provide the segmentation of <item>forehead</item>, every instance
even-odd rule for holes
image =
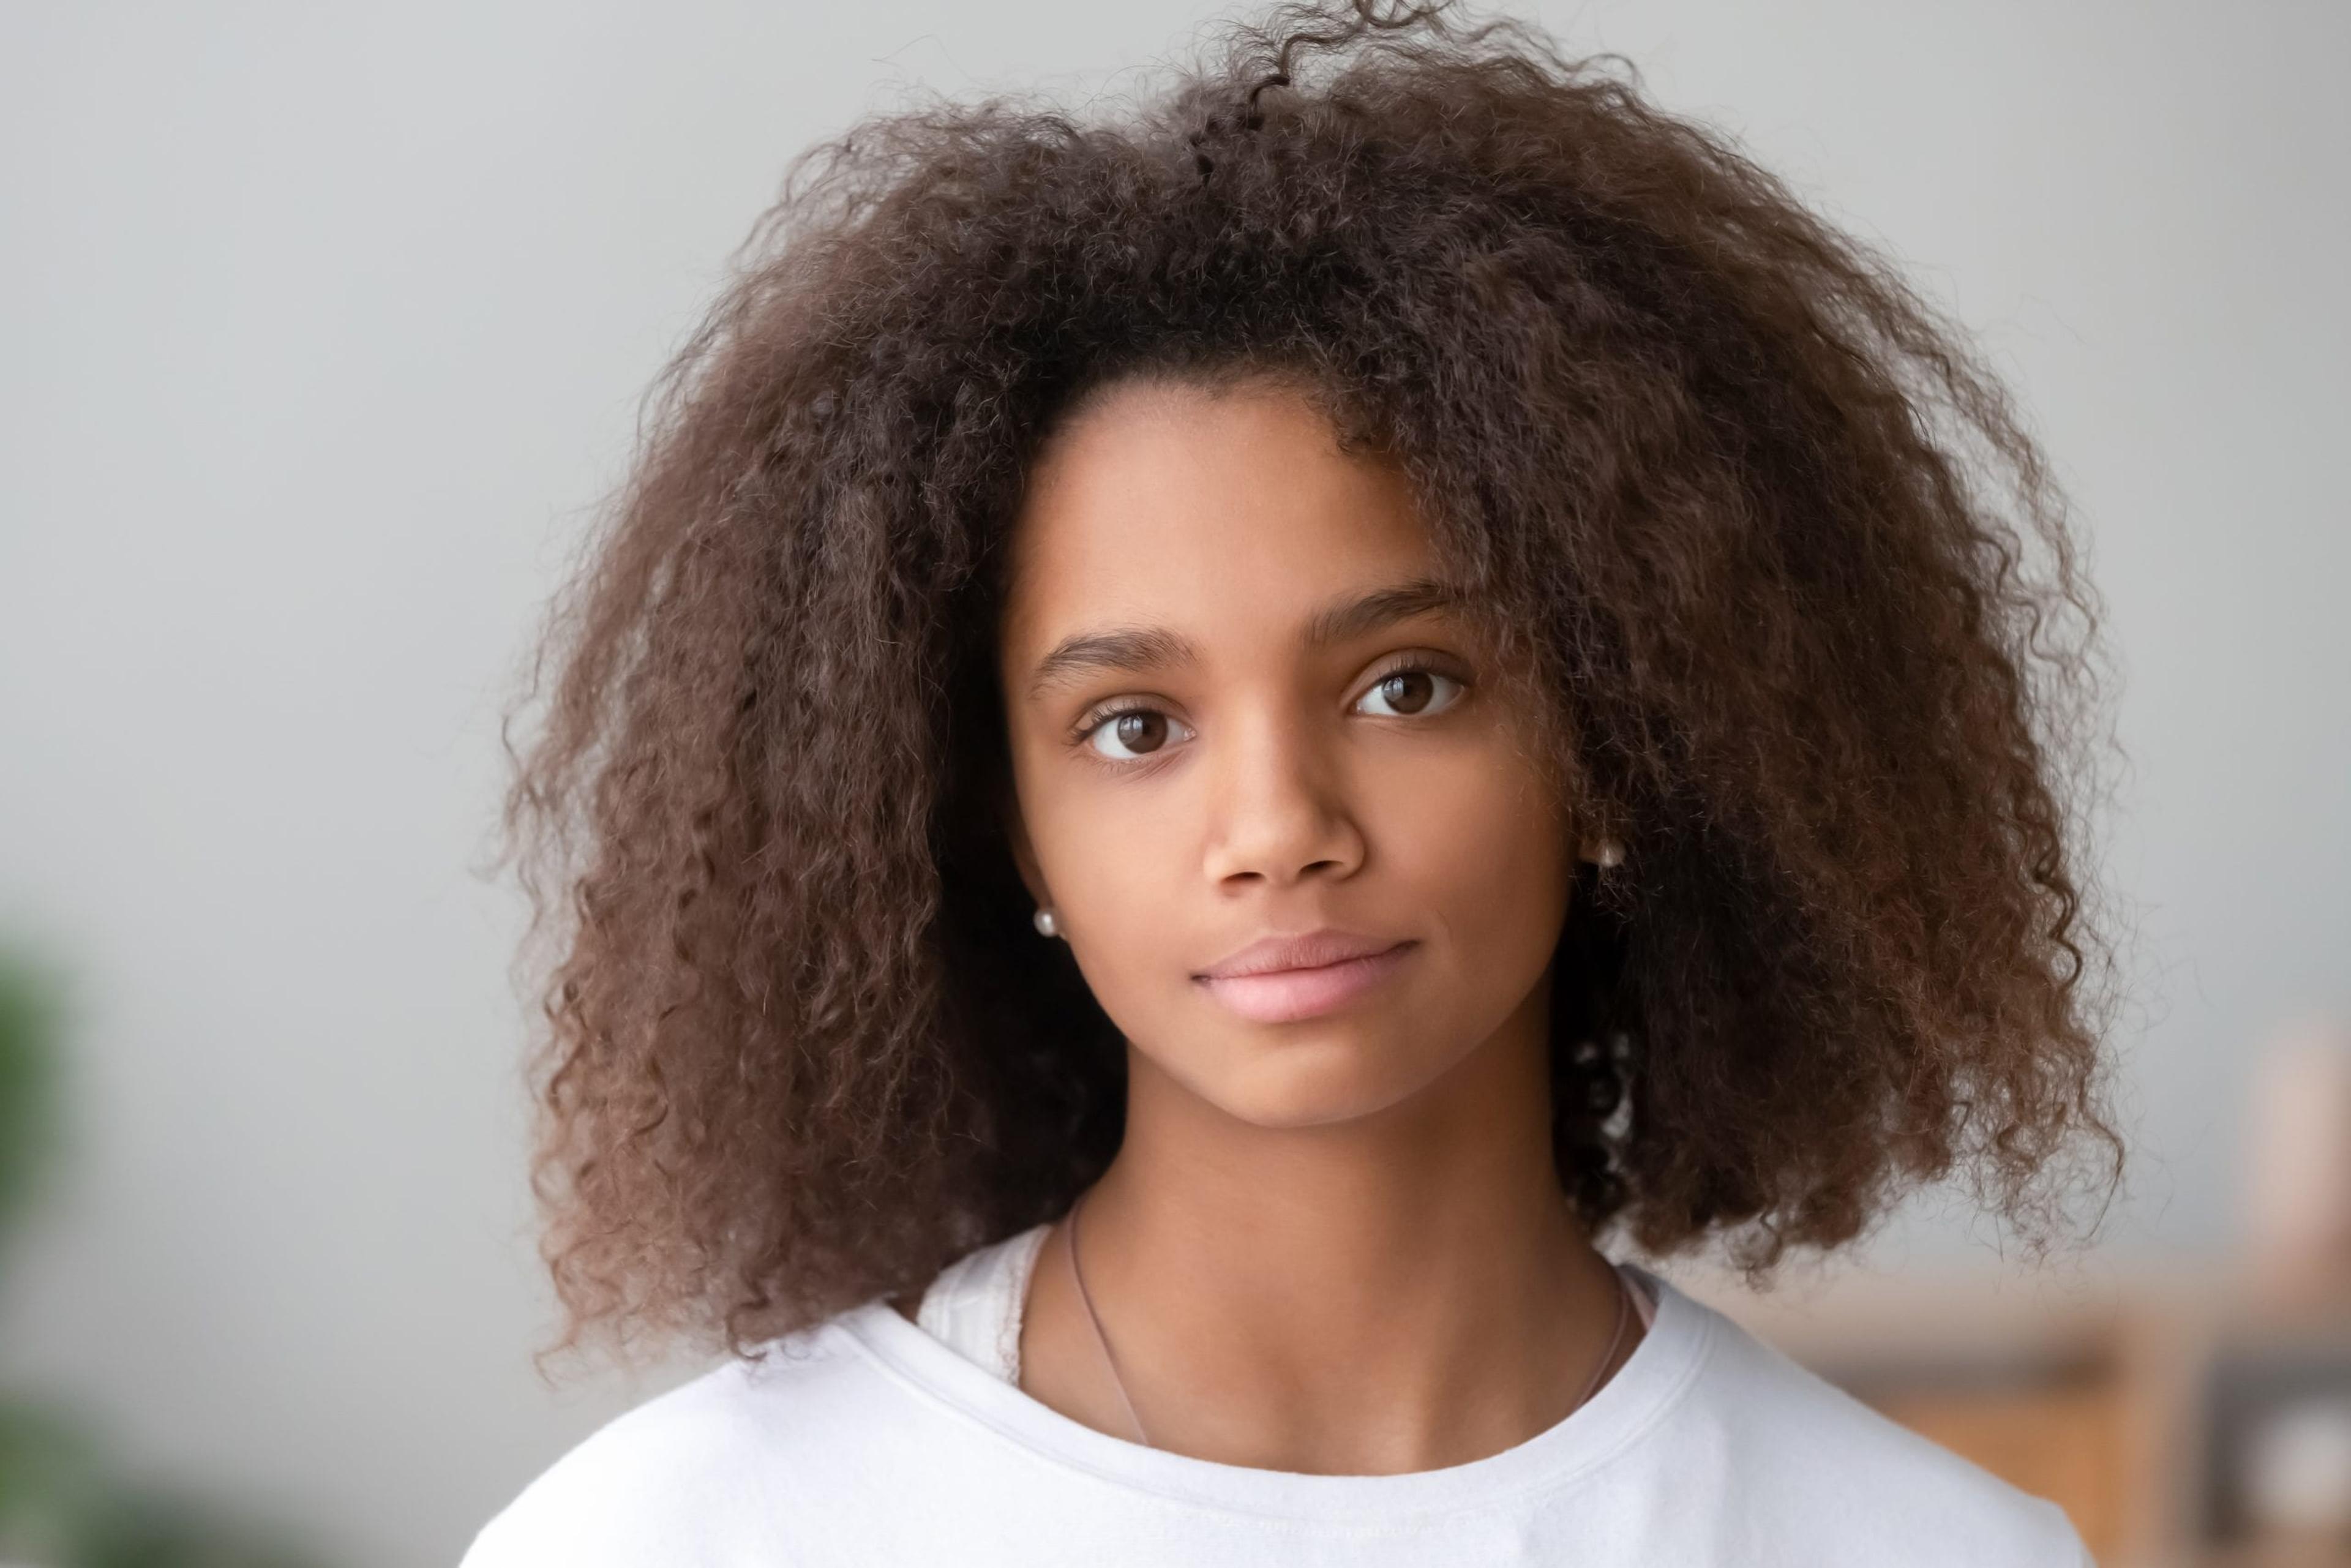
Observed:
[[[1216,392],[1183,384],[1135,382],[1116,388],[1057,433],[1038,458],[1013,533],[1005,624],[1006,655],[1016,658],[1081,624],[1108,620],[1179,624],[1205,637],[1239,632],[1262,635],[1292,627],[1346,590],[1433,573],[1432,546],[1402,472],[1384,457],[1343,453],[1327,418],[1300,392],[1259,383]]]

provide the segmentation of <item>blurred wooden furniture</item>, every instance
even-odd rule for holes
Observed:
[[[2288,1306],[2256,1295],[2242,1270],[2226,1262],[2132,1265],[2095,1260],[2051,1263],[2038,1272],[1956,1269],[1874,1272],[1851,1265],[1820,1278],[1789,1269],[1769,1294],[1749,1292],[1736,1276],[1667,1263],[1658,1271],[1864,1401],[2027,1490],[2062,1504],[2103,1568],[2351,1568],[2351,1541],[2301,1539],[2259,1529],[2246,1503],[2247,1437],[2282,1399],[2338,1397],[2351,1410],[2351,1280],[2331,1283]]]

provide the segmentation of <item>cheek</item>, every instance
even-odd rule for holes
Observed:
[[[1560,814],[1531,771],[1511,762],[1486,756],[1448,770],[1446,778],[1393,805],[1381,831],[1397,883],[1452,938],[1468,979],[1486,976],[1496,986],[1538,974],[1555,945],[1571,886],[1571,856]]]
[[[1178,794],[1152,798],[1116,789],[1077,789],[1051,805],[1051,844],[1040,847],[1057,899],[1077,912],[1081,939],[1071,942],[1089,983],[1117,1022],[1120,1000],[1165,987],[1170,973],[1181,977],[1186,959],[1214,957],[1191,952],[1198,936],[1183,923],[1186,901],[1178,891],[1198,881],[1196,856],[1187,863],[1184,849],[1195,841],[1194,830],[1184,821],[1155,812],[1183,810]]]

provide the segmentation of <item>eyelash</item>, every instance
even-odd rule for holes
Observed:
[[[1157,759],[1156,756],[1135,759],[1121,759],[1103,756],[1090,744],[1094,732],[1131,713],[1157,713],[1162,710],[1144,703],[1132,702],[1088,714],[1071,731],[1071,743],[1099,765],[1125,773],[1149,768]],[[1473,683],[1423,656],[1406,655],[1375,672],[1365,687],[1365,696],[1396,674],[1425,674],[1453,682],[1461,690],[1450,703],[1436,711],[1447,712],[1464,697]],[[1387,716],[1409,719],[1437,716],[1433,715]]]

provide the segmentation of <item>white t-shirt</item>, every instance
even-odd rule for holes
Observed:
[[[1382,1476],[1304,1474],[1217,1463],[1133,1443],[1063,1416],[1018,1386],[1018,1314],[1046,1225],[974,1251],[941,1274],[911,1322],[882,1296],[721,1365],[616,1417],[558,1459],[479,1531],[459,1568],[840,1568],[851,1564],[972,1568],[1281,1568],[1555,1564],[1594,1568],[2094,1568],[2064,1512],[1892,1422],[1645,1268],[1623,1263],[1650,1328],[1614,1375],[1562,1420],[1505,1451],[1439,1469]]]

